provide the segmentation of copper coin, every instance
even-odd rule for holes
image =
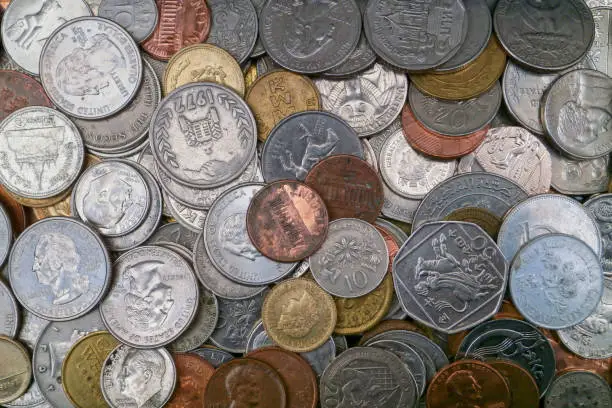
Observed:
[[[182,48],[194,44],[204,42],[209,34],[211,26],[211,14],[205,0],[156,0],[159,13],[159,19],[154,31],[150,37],[142,43],[143,49],[154,58],[167,61]]]
[[[173,356],[177,372],[177,386],[171,399],[165,406],[167,408],[201,408],[204,404],[204,396],[207,384],[214,373],[215,369],[209,362],[195,354],[179,353],[175,353]]]
[[[14,235],[17,236],[26,228],[26,216],[25,211],[23,206],[19,203],[5,190],[0,185],[0,202],[8,213],[11,223]]]
[[[337,155],[323,159],[312,168],[308,174],[304,182],[319,193],[326,205],[329,215],[330,221],[342,218],[358,218],[373,224],[379,215],[384,202],[384,198],[382,182],[377,172],[365,161],[355,156],[349,155]]]
[[[51,102],[40,83],[30,76],[16,71],[8,70],[0,70],[0,121],[5,119],[9,115],[19,109],[30,106],[38,106],[53,107]]]
[[[505,378],[510,390],[512,403],[511,407],[537,407],[539,403],[540,395],[538,386],[531,374],[521,366],[511,361],[505,360],[492,360],[486,362],[500,373]]]
[[[269,365],[261,361],[249,358],[243,358],[229,361],[218,368],[209,381],[206,388],[204,408],[235,407],[252,407],[283,408],[287,407],[287,398],[284,384],[279,374]]]
[[[256,248],[267,257],[280,262],[295,262],[306,258],[319,249],[326,237],[329,224],[327,209],[322,199],[313,189],[301,182],[287,180],[272,183],[260,190],[252,199],[247,212],[247,229],[249,237]]]
[[[461,360],[445,367],[436,374],[429,386],[426,397],[427,408],[479,407],[486,407],[509,408],[511,399],[509,387],[504,378],[500,373],[488,364],[474,360]]]
[[[466,136],[446,136],[431,131],[425,128],[418,122],[409,106],[405,105],[403,109],[401,118],[404,134],[409,144],[415,149],[426,155],[442,159],[449,159],[461,157],[475,150],[483,141],[490,126],[488,125],[484,128]]]
[[[358,345],[363,345],[367,341],[377,335],[387,331],[398,330],[402,330],[418,332],[418,333],[425,334],[421,328],[415,324],[405,320],[389,319],[382,321],[377,325],[373,328],[365,332],[362,337],[359,341]]]
[[[296,353],[284,350],[279,347],[266,347],[249,352],[246,357],[261,361],[268,364],[275,369],[285,384],[287,392],[287,408],[316,408],[318,400],[318,386],[316,375],[309,363]]]

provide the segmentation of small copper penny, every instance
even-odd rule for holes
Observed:
[[[241,358],[232,360],[220,366],[213,375],[207,385],[205,395],[204,408],[235,407],[252,407],[283,408],[287,407],[287,398],[284,384],[280,376],[273,367],[263,362],[250,358]]]
[[[14,235],[17,236],[26,228],[26,216],[25,211],[23,206],[19,203],[5,190],[0,185],[0,202],[8,213],[11,223]]]
[[[214,373],[215,369],[209,362],[195,354],[181,353],[175,353],[173,356],[176,366],[178,383],[174,393],[171,399],[165,406],[167,408],[201,408],[204,404],[204,396],[207,384]]]
[[[51,102],[40,83],[30,76],[16,71],[8,70],[0,70],[0,121],[5,119],[10,114],[19,109],[29,106],[38,106],[53,107]]]
[[[194,44],[204,42],[209,34],[211,26],[211,14],[205,0],[156,0],[159,13],[159,19],[154,31],[150,37],[142,43],[143,49],[155,59],[167,61],[182,48]]]
[[[446,136],[430,131],[425,128],[418,122],[409,106],[405,105],[403,109],[401,118],[404,134],[409,144],[415,149],[426,155],[442,159],[449,159],[461,157],[475,150],[483,141],[490,126],[488,125],[484,128],[466,136]]]
[[[326,238],[329,222],[327,209],[322,199],[315,190],[301,182],[287,180],[272,183],[260,190],[252,199],[247,212],[247,228],[248,234],[255,247],[265,256],[280,262],[295,262],[306,258],[320,248]]]
[[[376,171],[365,161],[355,156],[349,155],[337,155],[323,159],[312,168],[306,178],[305,183],[319,193],[326,205],[329,215],[330,221],[342,218],[356,218],[373,223],[379,215],[384,201],[382,181]]]
[[[316,408],[318,400],[318,385],[316,375],[309,363],[297,354],[283,349],[279,347],[267,347],[248,352],[247,357],[267,363],[277,371],[286,386],[287,394],[287,408]]]
[[[426,408],[434,408],[471,407],[510,408],[511,397],[509,388],[504,377],[496,370],[488,364],[474,360],[460,360],[445,367],[436,374],[429,386],[426,397]]]
[[[540,395],[538,386],[531,374],[521,366],[511,361],[503,360],[491,360],[486,362],[499,372],[506,380],[510,389],[512,403],[511,407],[537,407],[539,403]]]

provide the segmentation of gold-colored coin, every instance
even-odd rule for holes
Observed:
[[[496,238],[502,223],[502,220],[483,208],[473,207],[467,207],[465,208],[461,208],[454,211],[443,219],[446,221],[452,221],[471,222],[481,227],[490,236],[494,239]]]
[[[262,320],[267,333],[274,342],[285,349],[296,352],[306,352],[311,351],[319,347],[329,340],[337,321],[337,313],[333,298],[314,282],[308,279],[297,278],[288,280],[278,284],[268,293],[264,301],[262,311]]]
[[[463,68],[457,71],[449,73],[432,73],[410,74],[410,79],[415,86],[422,92],[426,94],[440,99],[457,100],[463,100],[473,98],[489,90],[496,83],[503,73],[505,69],[507,56],[494,35],[493,35],[483,53],[472,62],[468,64]]]
[[[32,375],[31,363],[29,354],[26,348],[16,341],[6,336],[0,336],[0,354],[2,361],[0,364],[0,404],[6,403],[15,400],[24,394],[29,387]]]
[[[103,364],[109,354],[120,344],[108,331],[97,331],[81,338],[71,347],[64,360],[61,371],[63,388],[70,401],[78,408],[109,408],[103,397],[100,385],[100,377]]]
[[[258,78],[248,91],[245,100],[253,112],[257,124],[259,140],[265,141],[274,127],[285,118],[295,113],[304,111],[319,110],[321,106],[319,91],[310,79],[301,75],[281,70],[277,70],[268,73]]]
[[[196,44],[182,49],[171,58],[166,68],[163,81],[164,94],[167,94],[179,87],[186,84],[198,82],[213,82],[230,88],[243,97],[245,92],[245,81],[243,73],[239,64],[228,52],[216,46],[209,44]]]
[[[247,90],[250,89],[253,84],[254,84],[258,77],[257,68],[256,64],[252,64],[246,71],[244,74],[245,80],[245,86]]]

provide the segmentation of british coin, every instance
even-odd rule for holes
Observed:
[[[71,320],[86,313],[99,303],[109,286],[111,277],[109,255],[103,243],[94,230],[74,219],[63,217],[52,217],[38,222],[27,229],[16,241],[9,260],[10,281],[16,297],[27,310],[44,319],[56,321]]]
[[[24,207],[8,193],[5,189],[0,186],[0,207],[4,207],[4,212],[9,218],[13,236],[18,236],[26,227],[26,215]],[[4,261],[0,260],[0,266]],[[6,236],[5,232],[0,235]],[[10,242],[12,237],[8,237]],[[0,217],[5,218],[2,214]],[[5,256],[8,256],[8,251]],[[4,244],[0,244],[1,247]]]
[[[41,106],[52,107],[52,104],[41,85],[33,78],[28,75],[12,70],[0,70],[0,92],[2,92],[3,98],[0,102],[0,120],[4,120],[8,115],[21,108],[29,106]]]
[[[485,209],[476,207],[464,207],[466,208],[461,208],[454,211],[444,218],[444,221],[457,221],[474,223],[484,230],[491,238],[496,239],[502,222],[501,218],[497,217]]]
[[[93,120],[108,117],[122,110],[133,99],[141,85],[143,66],[138,47],[129,34],[116,23],[97,17],[82,17],[69,21],[53,32],[45,44],[40,57],[40,78],[45,90],[57,108],[74,117]],[[72,33],[80,32],[78,41],[73,41]]]
[[[4,336],[13,338],[17,335],[20,319],[18,304],[9,287],[4,284],[4,282],[0,281],[0,336]]]
[[[346,298],[354,298],[368,294],[381,284],[387,272],[389,260],[386,244],[382,236],[374,226],[362,220],[345,218],[334,221],[329,224],[328,235],[322,247],[310,257],[309,262],[313,276],[319,285],[328,292],[333,295]]]
[[[147,242],[150,244],[154,244],[161,241],[168,242],[172,242],[182,246],[193,252],[199,235],[196,233],[184,227],[179,222],[170,222],[172,223],[165,224],[158,228]]]
[[[201,408],[204,403],[205,392],[207,384],[216,369],[203,358],[194,354],[178,353],[173,355],[177,369],[178,385],[174,394],[165,406],[171,408]]]
[[[608,171],[609,165],[609,156],[604,156],[596,159],[576,161],[561,155],[554,148],[549,148],[552,164],[552,170],[551,187],[564,194],[573,195],[592,194],[607,191],[610,178]]]
[[[27,107],[13,113],[3,120],[0,126],[0,150],[4,152],[2,163],[0,167],[0,179],[4,188],[16,195],[29,199],[47,199],[64,193],[77,178],[83,164],[84,156],[83,142],[77,129],[71,121],[64,115],[50,108],[44,107]],[[32,151],[29,146],[33,143],[40,147],[40,152]]]
[[[566,373],[556,378],[552,384],[545,398],[544,403],[544,408],[559,408],[565,405],[603,407],[605,408],[612,407],[612,392],[608,383],[600,376],[591,372],[585,371],[576,371]]]
[[[2,15],[2,43],[4,50],[12,60],[29,73],[35,75],[39,75],[39,63],[45,42],[57,28],[66,22],[79,17],[91,16],[91,10],[83,0],[61,0],[55,1],[39,0],[31,2],[23,2],[15,1],[11,2]]]
[[[109,353],[101,366],[100,383],[102,393],[107,404],[111,407],[116,408],[128,405],[146,408],[156,408],[165,406],[175,390],[177,371],[172,355],[165,348],[137,349],[121,344]]]
[[[13,232],[10,218],[4,206],[0,202],[0,265],[2,265],[9,255],[13,238]]]
[[[507,360],[496,359],[486,361],[489,365],[499,372],[504,378],[508,384],[510,390],[512,403],[511,406],[524,407],[538,407],[540,398],[538,387],[532,375],[525,369],[518,364]]]
[[[155,0],[141,0],[127,4],[121,0],[102,0],[98,7],[97,16],[111,20],[118,24],[122,27],[133,37],[136,42],[140,43],[147,39],[153,32],[157,24],[159,16],[157,6]]]
[[[598,7],[591,10],[593,15],[595,26],[595,34],[593,43],[589,51],[588,56],[593,62],[595,66],[595,69],[608,75],[612,74],[612,55],[609,50],[610,44],[610,32],[612,5],[605,7]]]
[[[0,383],[2,385],[0,395],[0,403],[4,404],[15,400],[25,393],[30,383],[32,372],[29,356],[27,351],[22,345],[6,336],[0,336],[0,348],[5,362],[0,369],[0,375],[2,379]]]
[[[573,0],[561,2],[525,2],[518,0],[500,0],[496,7],[494,15],[494,29],[502,45],[508,54],[523,65],[537,71],[556,71],[568,68],[580,61],[587,53],[593,41],[595,28],[592,13],[582,0]],[[543,26],[537,22],[544,20],[549,21],[550,25]]]
[[[359,8],[354,0],[341,0],[337,2],[318,4],[314,8],[310,4],[298,3],[287,4],[279,0],[273,0],[267,2],[260,14],[260,38],[269,56],[278,64],[291,71],[309,74],[325,72],[343,63],[351,54],[357,46],[360,37],[361,15]],[[302,23],[295,24],[296,20]]]
[[[232,354],[222,350],[211,347],[203,347],[192,351],[189,353],[195,354],[203,358],[210,363],[216,368],[229,361],[234,358]]]
[[[593,197],[584,203],[584,206],[593,217],[597,223],[599,228],[598,229],[601,237],[602,245],[601,263],[604,274],[611,275],[612,273],[612,236],[609,235],[612,230],[612,218],[611,218],[608,210],[612,204],[612,194],[602,194]]]
[[[343,119],[355,130],[359,137],[365,137],[381,131],[392,123],[401,111],[407,97],[408,83],[406,75],[381,64],[376,64],[371,68],[349,79],[339,80],[317,79],[315,83],[321,95],[323,109],[337,115]]]
[[[427,383],[426,370],[425,365],[418,352],[416,352],[413,348],[402,342],[390,340],[380,340],[369,343],[367,347],[374,347],[383,349],[393,353],[405,364],[413,378],[414,378],[417,386],[418,394],[422,396],[425,390]]]
[[[198,309],[195,317],[193,321],[186,331],[174,341],[168,345],[168,349],[173,352],[186,352],[195,349],[205,343],[214,331],[217,324],[219,313],[218,301],[215,295],[207,289],[200,285],[199,290],[199,298]],[[191,256],[189,260],[191,263]]]
[[[332,155],[353,155],[359,158],[363,158],[363,150],[355,131],[337,116],[326,112],[300,112],[292,115],[284,119],[275,126],[268,137],[263,148],[262,157],[262,170],[264,178],[268,183],[286,179],[303,181],[314,166],[324,159]]]
[[[253,3],[249,0],[207,0],[207,3],[211,10],[212,16],[212,26],[206,43],[215,45],[226,50],[241,64],[245,62],[251,54],[258,36],[258,16]]]

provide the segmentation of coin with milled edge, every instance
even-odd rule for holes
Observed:
[[[9,287],[5,285],[1,280],[0,282],[0,336],[5,336],[13,338],[17,335],[20,319],[18,304]]]
[[[5,363],[0,366],[0,403],[7,403],[15,400],[25,393],[30,383],[32,372],[29,356],[27,351],[24,346],[13,340],[4,336],[0,336],[0,349]]]
[[[612,392],[608,383],[600,376],[594,373],[587,371],[572,371],[564,374],[556,378],[554,382],[552,383],[544,401],[544,408],[560,408],[568,406],[576,406],[609,408],[612,407]]]
[[[51,102],[45,92],[40,83],[28,75],[12,70],[7,69],[5,70],[0,70],[0,91],[3,95],[3,99],[0,103],[0,120],[4,119],[16,110],[28,106],[41,106],[52,107]]]
[[[102,0],[98,7],[97,16],[111,20],[123,27],[134,39],[137,42],[142,42],[152,34],[157,24],[159,16],[157,6],[155,0],[139,0],[134,2],[126,3],[122,0]]]
[[[186,331],[181,334],[177,339],[168,345],[168,349],[173,352],[185,352],[195,349],[205,343],[215,329],[218,319],[219,311],[217,298],[212,292],[200,285],[199,290],[199,298],[198,309],[195,318]],[[191,256],[189,259],[191,263]]]
[[[251,54],[258,36],[258,18],[256,10],[253,4],[250,0],[206,0],[212,15],[212,24],[210,32],[206,42],[222,48],[226,50],[240,63],[245,62]]]
[[[612,194],[602,194],[594,197],[585,202],[584,206],[590,213],[597,223],[602,242],[602,247],[601,262],[604,274],[612,275],[612,237],[610,234],[612,231],[612,217],[610,216],[609,209],[612,208]]]
[[[608,185],[610,181],[610,176],[608,172],[609,164],[609,157],[605,156],[589,160],[582,160],[578,161],[563,156],[553,148],[549,148],[549,152],[552,162],[552,170],[551,187],[564,194],[573,195],[591,194],[608,191]]]
[[[223,350],[221,350],[211,346],[212,347],[205,347],[199,348],[190,352],[191,353],[199,356],[207,361],[213,365],[213,367],[217,368],[223,364],[233,359],[234,359],[233,355]]]
[[[13,232],[10,218],[4,206],[0,202],[0,265],[2,265],[9,255],[13,238]]]

